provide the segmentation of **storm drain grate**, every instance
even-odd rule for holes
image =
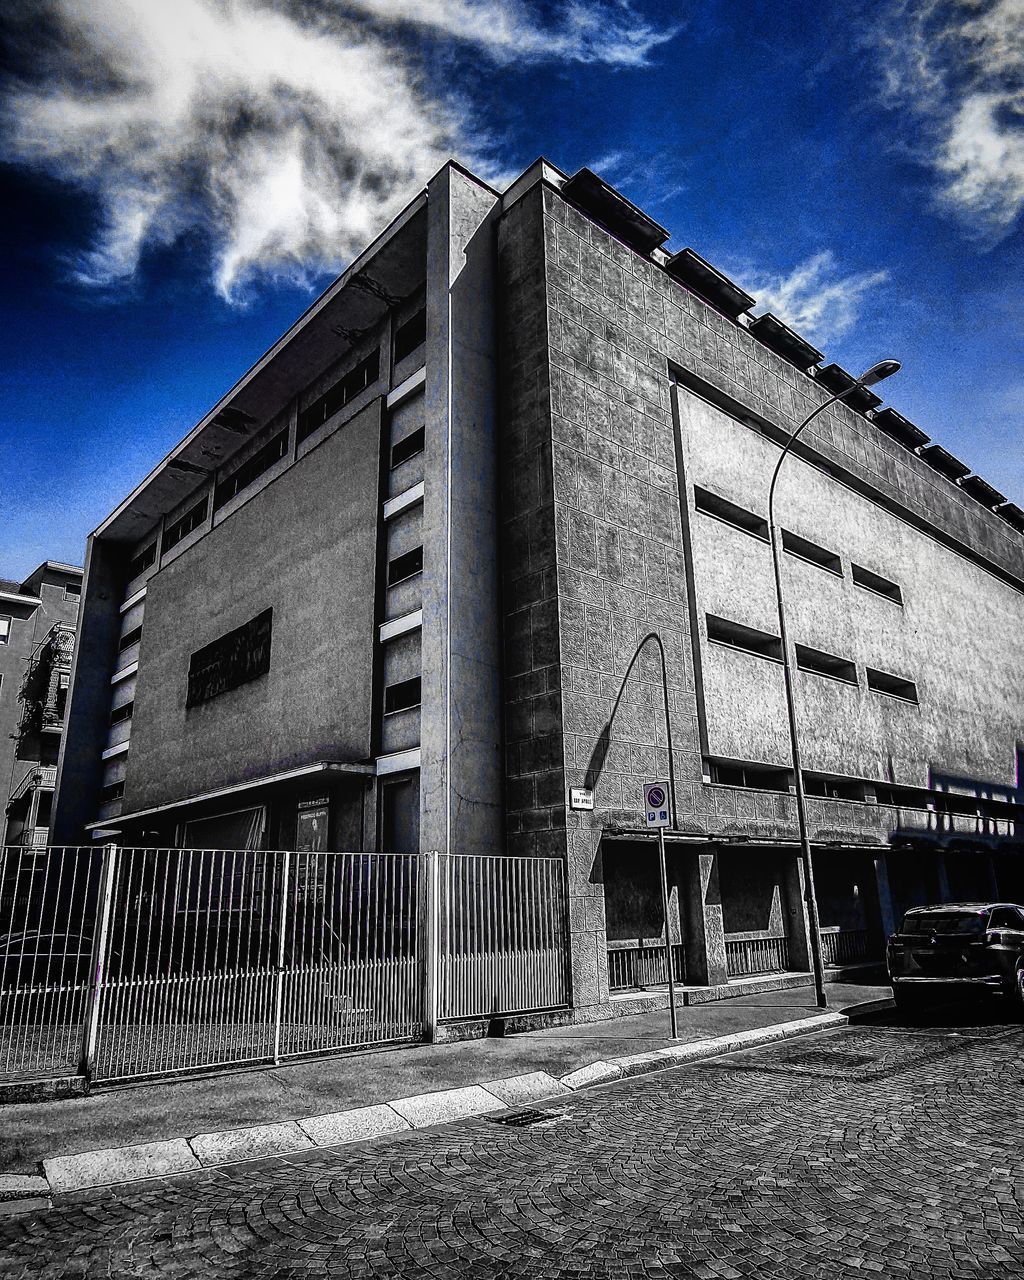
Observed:
[[[785,1059],[786,1065],[828,1066],[842,1068],[862,1067],[877,1060],[874,1055],[841,1051],[813,1050],[789,1055]]]
[[[526,1127],[546,1122],[552,1124],[556,1122],[561,1118],[559,1115],[534,1109],[524,1109],[519,1111],[506,1113],[501,1115],[490,1115],[486,1117],[490,1122],[510,1127]]]

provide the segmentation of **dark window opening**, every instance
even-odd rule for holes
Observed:
[[[298,415],[297,434],[297,443],[301,443],[314,431],[325,423],[360,393],[373,384],[379,376],[379,351],[375,351],[358,364],[325,393],[316,399]]]
[[[123,797],[125,784],[122,780],[108,785],[101,788],[99,794],[100,804],[110,803]]]
[[[829,677],[855,685],[859,684],[855,663],[800,644],[795,644],[795,649],[797,664],[800,669]]]
[[[386,687],[384,698],[384,709],[386,715],[410,709],[420,705],[421,699],[421,677],[414,677]]]
[[[875,692],[917,704],[919,700],[916,686],[914,682],[898,676],[868,667],[866,673],[868,687]]]
[[[140,641],[142,633],[142,626],[141,625],[132,629],[124,634],[119,643],[118,648],[119,652],[123,652],[139,641]]]
[[[234,472],[216,486],[214,497],[214,510],[219,509],[285,456],[288,439],[288,432],[287,428],[280,432],[254,454]]]
[[[898,585],[856,564],[851,564],[851,575],[855,585],[884,597],[896,604],[902,606],[903,600],[901,589]]]
[[[403,324],[396,331],[394,341],[394,360],[395,364],[399,363],[424,343],[426,335],[426,311],[424,307]]]
[[[903,808],[928,809],[931,795],[926,789],[887,783],[875,782],[874,786],[876,802],[881,805]]]
[[[113,709],[110,716],[110,725],[112,726],[125,721],[131,718],[133,714],[134,701],[130,701]]]
[[[768,524],[764,519],[703,488],[694,486],[695,505],[697,510],[765,541],[769,540]]]
[[[865,801],[865,787],[863,781],[838,775],[812,774],[804,773],[803,778],[805,794],[810,797],[845,800]]]
[[[843,577],[842,563],[839,556],[786,530],[781,530],[781,545],[787,553],[809,562],[838,576]]]
[[[788,792],[790,785],[790,770],[768,765],[746,763],[729,760],[709,760],[711,782],[716,784],[775,791]]]
[[[420,546],[391,560],[388,566],[388,585],[391,586],[414,576],[422,572],[423,564],[423,548]]]
[[[64,586],[63,599],[78,599],[81,595],[81,583],[69,583]]]
[[[181,517],[165,528],[162,539],[162,553],[165,553],[202,524],[206,517],[209,497],[205,496]]]
[[[128,570],[129,581],[140,575],[154,563],[156,556],[157,545],[155,541],[129,561]]]
[[[709,641],[727,645],[754,655],[778,661],[782,659],[781,643],[777,637],[710,614],[706,616],[708,637]]]
[[[392,446],[390,466],[394,469],[404,462],[422,452],[425,447],[425,430],[422,426]]]

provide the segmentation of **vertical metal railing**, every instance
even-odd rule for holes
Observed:
[[[567,953],[565,863],[556,858],[525,858],[447,854],[440,857],[439,1017],[443,1019],[524,1012],[563,1007],[570,1003],[565,958]]]
[[[0,847],[0,1079],[38,1078],[71,1074],[77,1070],[92,971],[94,916],[102,851],[95,848],[63,847],[18,847]]]

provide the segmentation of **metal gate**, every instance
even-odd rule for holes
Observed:
[[[534,1011],[563,1007],[569,1004],[567,918],[564,860],[552,858],[441,855],[440,862],[439,1018],[443,1019]]]
[[[552,1008],[568,1005],[565,867],[559,860],[424,854],[326,853],[104,847],[79,849],[4,850],[0,865],[0,1078],[58,1075],[80,1070],[100,1082],[295,1057],[422,1038],[442,1020]]]

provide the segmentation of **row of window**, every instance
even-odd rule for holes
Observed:
[[[297,444],[301,443],[359,394],[377,381],[379,374],[379,350],[375,349],[371,354],[358,364],[323,394],[299,413],[297,427]]]
[[[708,640],[760,657],[781,662],[783,657],[780,637],[707,613],[706,619]],[[860,687],[856,665],[853,661],[801,644],[794,644],[798,668]],[[866,684],[871,691],[917,704],[919,700],[915,683],[902,676],[865,666]]]
[[[286,455],[288,444],[288,427],[278,433],[240,466],[236,471],[216,485],[214,492],[214,511],[219,510]]]
[[[705,488],[694,486],[695,507],[699,511],[759,539],[766,543],[770,541],[768,521]],[[841,557],[837,554],[787,530],[780,530],[780,539],[784,551],[839,577],[844,577]],[[902,591],[899,585],[863,567],[851,562],[851,577],[855,585],[871,591],[898,605],[903,605]]]
[[[1020,816],[1022,806],[1014,800],[962,795],[932,788],[920,788],[847,776],[805,771],[803,775],[804,791],[809,797],[864,802],[891,807],[921,809],[943,814],[1010,820]],[[789,793],[793,777],[791,768],[711,757],[706,762],[711,782],[715,784]]]

